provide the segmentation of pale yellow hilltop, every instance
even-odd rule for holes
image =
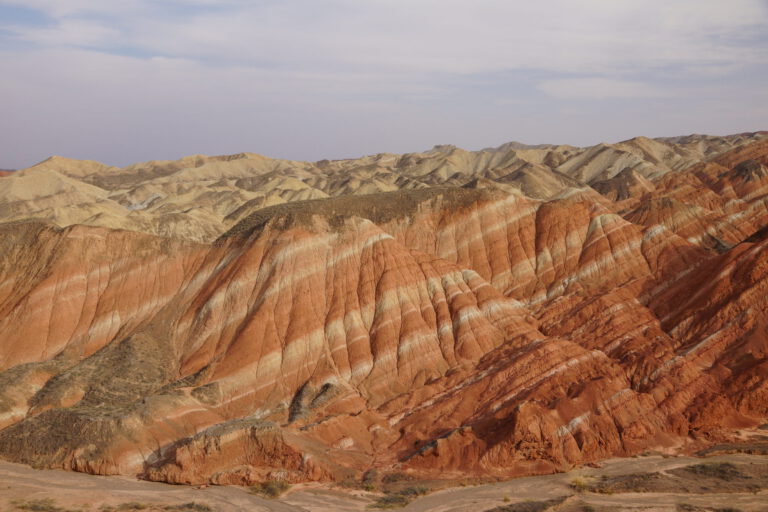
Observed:
[[[3,221],[37,218],[62,226],[83,224],[138,231],[205,242],[212,241],[245,216],[258,209],[282,203],[348,195],[359,195],[438,186],[473,188],[494,188],[508,192],[516,191],[534,199],[544,200],[576,194],[586,194],[596,200],[619,201],[653,189],[653,181],[732,149],[766,137],[764,132],[718,137],[699,135],[654,139],[639,137],[613,144],[604,143],[582,148],[565,145],[526,145],[514,142],[473,152],[449,145],[437,146],[425,152],[402,154],[383,153],[352,159],[311,162],[276,159],[253,153],[216,156],[192,155],[176,160],[147,161],[119,168],[92,161],[54,156],[29,168],[0,177],[0,213]]]

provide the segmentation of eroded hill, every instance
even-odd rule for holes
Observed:
[[[293,481],[357,479],[372,469],[418,474],[508,476],[554,472],[578,464],[659,447],[686,450],[731,440],[737,430],[768,420],[768,144],[765,132],[724,137],[643,138],[592,147],[506,145],[474,153],[443,145],[425,153],[311,163],[274,160],[250,154],[139,164],[122,169],[56,157],[0,179],[0,304],[0,456],[12,461],[104,474],[131,474],[174,483],[251,483],[277,478]]]

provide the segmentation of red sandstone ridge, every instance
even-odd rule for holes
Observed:
[[[727,440],[735,430],[768,421],[768,199],[767,146],[758,133],[726,138],[639,139],[592,148],[506,146],[473,154],[445,146],[417,155],[369,157],[352,176],[350,163],[318,162],[313,168],[251,156],[199,157],[120,170],[54,158],[11,178],[0,214],[32,201],[27,217],[0,224],[0,456],[10,460],[102,474],[137,474],[149,479],[178,483],[249,484],[267,479],[342,480],[371,470],[406,471],[422,476],[477,475],[502,477],[557,471],[576,464],[653,449]],[[213,223],[174,210],[174,203],[201,199],[194,180],[211,177],[209,166],[219,173],[219,200],[230,201],[223,188],[243,189],[243,203],[220,210],[231,220]],[[385,182],[399,168],[401,191],[359,194],[366,184]],[[109,227],[127,199],[143,206],[124,216],[135,230]],[[286,200],[268,207],[245,192],[268,196],[278,189]],[[64,218],[79,219],[93,213],[92,221],[60,227]],[[197,229],[217,236],[213,242],[187,235]],[[476,178],[455,187],[456,172]],[[295,177],[275,183],[277,169]],[[327,192],[306,198],[306,187]]]

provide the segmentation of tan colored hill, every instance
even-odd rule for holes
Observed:
[[[271,480],[360,480],[372,470],[426,478],[505,477],[561,471],[572,466],[653,449],[684,452],[739,439],[739,430],[768,422],[768,139],[761,134],[631,141],[588,148],[510,144],[474,153],[443,145],[425,153],[310,163],[275,160],[251,154],[138,164],[124,169],[30,167],[0,182],[0,341],[0,457],[33,465],[189,484],[250,484]]]
[[[313,163],[272,159],[251,153],[212,157],[195,155],[174,161],[153,161],[136,164],[120,169],[93,162],[54,157],[14,175],[5,187],[30,188],[31,181],[22,179],[31,172],[44,171],[57,174],[78,190],[79,197],[45,195],[47,184],[42,191],[29,192],[22,209],[9,206],[3,215],[5,220],[32,218],[44,219],[62,227],[79,224],[125,229],[209,243],[250,212],[266,206],[288,202],[346,195],[360,195],[437,186],[516,188],[533,199],[552,199],[572,188],[591,186],[614,202],[643,196],[639,191],[628,192],[629,188],[650,189],[653,181],[669,173],[673,174],[726,151],[767,137],[763,132],[725,137],[693,136],[668,139],[651,139],[640,137],[616,144],[600,144],[586,149],[567,146],[529,146],[513,143],[473,152],[450,146],[438,146],[426,152],[401,155],[381,154],[351,160],[323,161]]]

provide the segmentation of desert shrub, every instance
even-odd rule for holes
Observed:
[[[76,512],[73,510],[57,506],[53,499],[47,498],[45,499],[40,499],[24,501],[15,501],[11,503],[16,509],[31,512]]]
[[[361,483],[359,482],[355,479],[350,477],[351,478],[346,478],[336,483],[339,486],[343,488],[351,489],[355,489],[361,486]]]
[[[687,470],[698,475],[715,478],[728,481],[745,476],[740,472],[736,466],[730,463],[706,463],[704,464],[698,464],[686,467]]]
[[[421,486],[410,486],[394,492],[390,492],[386,493],[382,496],[378,497],[374,503],[370,504],[368,508],[376,508],[383,509],[404,507],[414,499],[419,496],[426,495],[429,491],[428,487]]]
[[[570,481],[569,486],[576,491],[580,493],[588,491],[590,488],[589,482],[586,478],[582,477],[575,477]]]
[[[362,479],[361,486],[364,490],[369,491],[374,491],[377,487],[379,479],[379,472],[375,469],[370,469],[364,473]]]
[[[557,498],[544,501],[528,501],[497,507],[486,512],[543,512],[552,509],[562,503],[565,499],[565,497]]]
[[[250,492],[269,498],[276,498],[285,492],[290,488],[290,484],[289,484],[283,480],[268,480],[270,481],[263,482],[250,487]]]
[[[414,477],[405,473],[401,472],[397,472],[393,473],[389,473],[382,478],[382,482],[387,483],[391,483],[407,481],[413,481]]]
[[[398,494],[411,498],[421,496],[426,494],[430,491],[427,487],[421,486],[410,486],[405,488],[398,491]]]
[[[634,474],[620,475],[601,480],[595,483],[588,483],[586,490],[593,492],[604,494],[611,494],[615,492],[647,492],[653,489],[655,484],[662,478],[660,474],[656,473],[636,473]]]
[[[369,508],[387,509],[390,508],[400,508],[406,506],[411,500],[406,497],[399,494],[386,494],[377,498],[375,502],[369,505]]]
[[[210,506],[200,503],[193,502],[190,502],[177,505],[169,505],[162,508],[167,511],[184,512],[212,512],[213,510]]]

